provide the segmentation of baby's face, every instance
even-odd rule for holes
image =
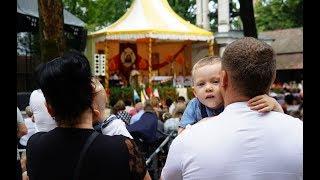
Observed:
[[[220,80],[221,63],[216,63],[212,65],[207,65],[199,68],[195,70],[193,77],[194,81],[194,85],[193,87],[194,91],[194,95],[198,98],[200,102],[206,106],[214,109],[219,108],[223,106],[223,100],[221,95],[219,86]]]

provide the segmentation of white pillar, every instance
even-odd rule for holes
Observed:
[[[202,21],[203,25],[203,28],[210,31],[209,16],[208,17],[209,11],[208,7],[209,1],[210,0],[202,0],[202,7],[203,11],[202,13],[203,17]]]
[[[197,11],[196,12],[196,24],[198,27],[202,27],[202,0],[196,0]]]
[[[230,22],[229,5],[229,0],[218,0],[218,32],[229,32],[230,30]]]
[[[226,49],[226,46],[223,46],[219,48],[219,57],[222,57],[223,54],[225,49]]]

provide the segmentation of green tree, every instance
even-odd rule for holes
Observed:
[[[107,26],[111,24],[120,18],[126,12],[127,8],[129,8],[133,0],[94,0],[96,1],[90,0],[63,0],[64,5],[65,9],[66,9],[86,23],[86,28],[90,31],[94,31],[100,28]]]
[[[180,16],[191,23],[194,24],[196,23],[196,0],[168,0],[168,2],[173,10]],[[242,24],[239,18],[240,13],[239,12],[239,5],[238,0],[231,0],[230,3],[230,22],[233,29],[242,29]],[[209,14],[208,14],[210,21],[210,25],[211,31],[215,32],[217,31],[218,21],[217,0],[210,0],[208,6],[209,4]]]
[[[258,1],[255,7],[256,11],[256,20],[259,31],[281,29],[299,27],[303,26],[303,0],[261,0],[259,1]]]
[[[168,0],[168,2],[171,7],[179,16],[193,24],[195,24],[196,20],[196,0]]]
[[[94,0],[63,0],[64,5],[66,9],[85,22],[89,31],[94,31],[101,28],[113,23],[121,17],[127,10],[132,4],[133,0]],[[167,0],[172,9],[180,16],[187,21],[195,25],[196,19],[196,0]],[[230,0],[230,12],[231,20],[230,18],[231,25],[233,29],[242,29],[242,24],[239,17],[239,5],[238,0]],[[217,31],[217,0],[209,0],[209,11],[210,26],[212,31]]]

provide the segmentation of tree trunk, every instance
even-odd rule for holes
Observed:
[[[240,6],[240,17],[243,24],[243,29],[245,38],[246,37],[253,37],[257,38],[257,32],[255,20],[254,13],[253,5],[253,1],[251,0],[239,0]]]
[[[40,45],[41,61],[46,62],[52,60],[52,59],[62,55],[66,47],[63,27],[64,23],[63,14],[63,7],[62,0],[38,0],[39,19]]]

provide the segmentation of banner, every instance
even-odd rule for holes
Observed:
[[[134,95],[133,93],[134,102],[136,102],[136,100],[140,100],[140,98],[136,90],[134,88]]]

